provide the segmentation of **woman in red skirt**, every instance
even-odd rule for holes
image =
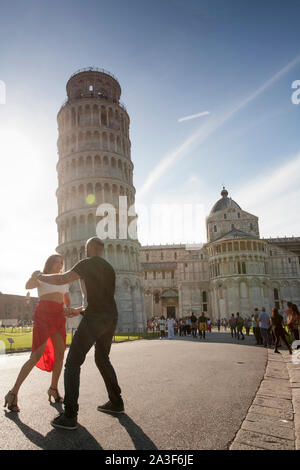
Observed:
[[[20,387],[35,365],[42,370],[52,372],[52,376],[51,385],[48,391],[49,402],[53,396],[55,402],[62,402],[63,400],[60,396],[57,387],[62,368],[65,348],[66,348],[65,307],[69,307],[69,302],[68,285],[60,286],[55,286],[39,281],[32,276],[26,284],[26,289],[38,288],[39,302],[34,312],[34,321],[32,351],[30,358],[23,366],[20,372],[13,388],[8,393],[5,398],[5,405],[12,411],[19,412],[20,410],[17,404],[18,393]],[[61,255],[56,254],[50,256],[46,262],[43,272],[45,274],[52,274],[59,273],[63,267],[63,259]]]

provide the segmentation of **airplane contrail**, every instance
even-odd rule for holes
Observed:
[[[186,139],[181,145],[161,159],[160,161],[150,173],[145,182],[137,192],[137,198],[141,199],[144,195],[161,177],[164,173],[197,144],[198,145],[202,143],[214,132],[244,107],[251,102],[265,91],[285,74],[291,70],[300,60],[300,55],[298,55],[284,67],[281,69],[262,85],[243,100],[236,106],[231,109],[226,113],[222,115],[215,115],[210,119],[195,132]]]
[[[184,117],[178,119],[178,122],[181,122],[193,119],[207,115],[211,114],[210,113],[209,111],[206,111],[202,112],[195,114]]]

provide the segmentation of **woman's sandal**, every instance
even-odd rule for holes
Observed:
[[[56,388],[50,387],[48,390],[48,399],[50,403],[52,402],[51,399],[51,397],[53,397],[55,401],[55,403],[63,403],[63,399],[59,394],[58,390]]]
[[[10,391],[9,391],[7,395],[5,397],[5,402],[4,407],[7,407],[10,411],[15,412],[20,412],[20,409],[17,404],[17,395]]]

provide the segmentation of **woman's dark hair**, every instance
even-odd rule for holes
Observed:
[[[300,315],[300,313],[296,304],[293,304],[292,307],[292,311],[298,315]]]
[[[49,257],[46,262],[43,270],[43,274],[47,274],[51,273],[51,270],[53,266],[56,262],[57,258],[59,258],[63,259],[63,256],[57,253],[50,256]]]

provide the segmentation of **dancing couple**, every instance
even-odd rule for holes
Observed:
[[[117,309],[114,297],[115,289],[115,272],[111,265],[103,259],[104,244],[98,237],[92,237],[86,243],[86,259],[80,261],[69,271],[62,273],[63,259],[61,255],[56,254],[49,257],[42,273],[36,270],[26,284],[26,289],[38,288],[39,302],[34,312],[34,321],[32,351],[30,358],[22,367],[14,386],[5,397],[5,407],[14,412],[19,412],[18,401],[18,394],[20,387],[35,365],[41,369],[52,373],[52,381],[48,391],[49,401],[53,398],[57,402],[64,403],[64,411],[50,423],[57,428],[75,430],[78,426],[77,422],[80,375],[80,369],[85,360],[88,351],[95,345],[95,361],[105,383],[109,398],[108,402],[97,408],[100,412],[111,413],[124,413],[124,405],[114,369],[109,359],[109,355],[118,317]],[[58,391],[58,381],[61,373],[66,345],[66,316],[70,318],[82,314],[82,319],[72,341],[66,361],[64,375],[65,395],[63,400]],[[70,308],[70,301],[68,291],[68,284],[80,279],[83,302],[83,306],[78,308]]]

